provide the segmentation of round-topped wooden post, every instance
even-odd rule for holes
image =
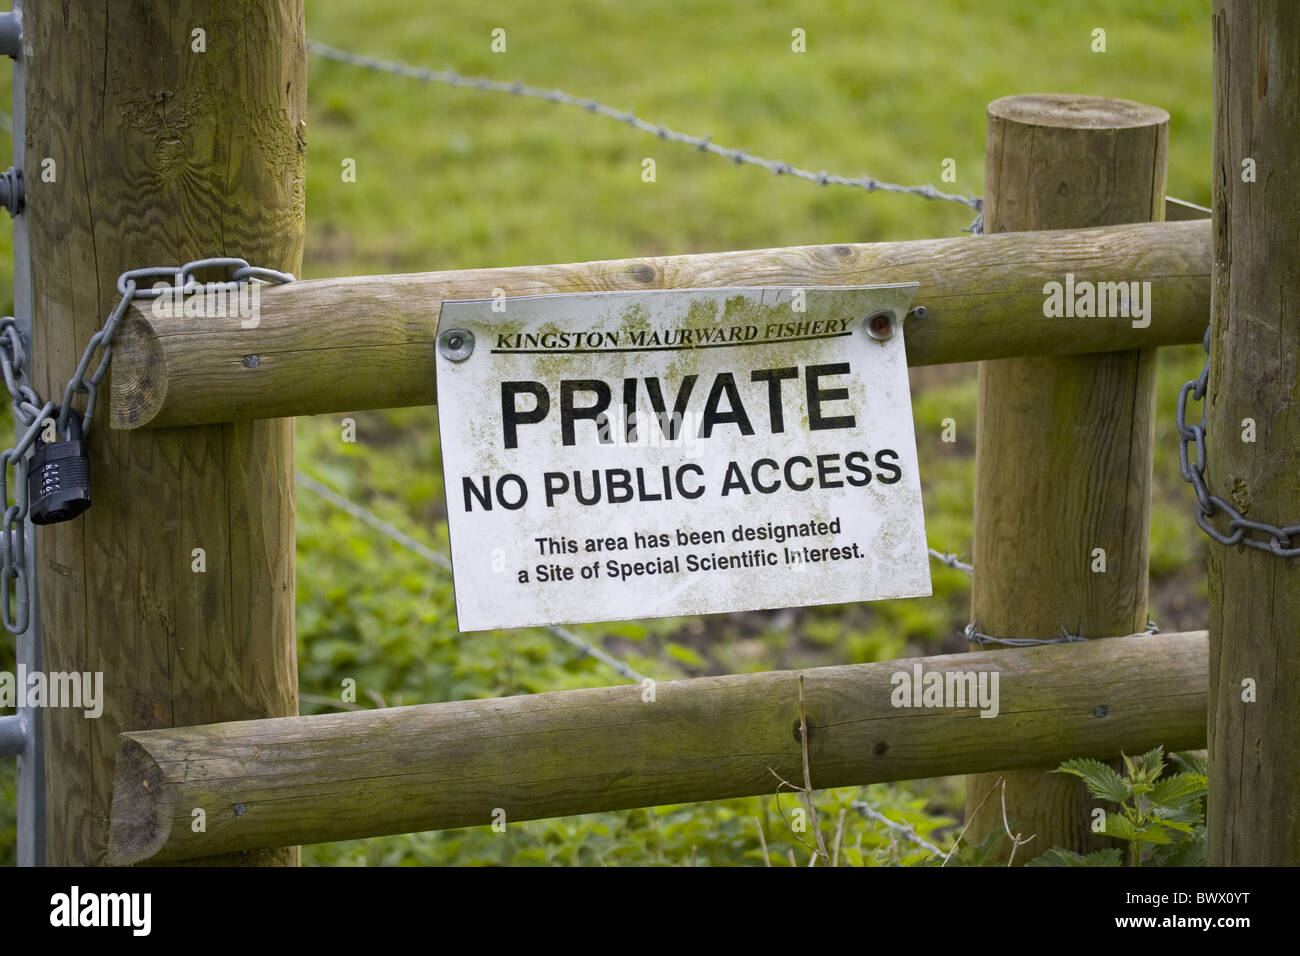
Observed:
[[[1053,638],[1065,630],[1089,639],[1142,632],[1147,622],[1149,505],[1154,433],[1155,349],[1080,356],[983,361],[979,368],[972,614],[984,634],[1006,638]],[[1161,220],[1165,199],[1168,116],[1165,111],[1129,101],[1082,96],[1046,94],[1009,97],[991,103],[988,114],[984,224],[985,233],[1088,227]],[[1003,826],[999,794],[995,792],[976,816],[969,816],[1004,776],[1011,828],[1034,840],[1015,854],[1020,863],[1057,845],[1080,852],[1109,845],[1092,831],[1094,803],[1078,780],[1043,769],[967,777],[968,844]],[[1055,277],[1059,291],[1045,284],[1043,308],[1071,310],[1080,326],[1101,329],[1119,323],[1161,322],[1141,284],[1151,275],[1078,272]],[[1080,714],[1079,720],[1108,720],[1109,702],[1101,696]],[[1002,719],[1016,712],[1016,700],[1001,701]],[[1032,322],[1040,316],[1026,314],[1007,321]]]

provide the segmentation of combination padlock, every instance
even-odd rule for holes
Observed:
[[[44,525],[66,521],[76,517],[91,506],[90,465],[87,444],[82,437],[81,416],[72,411],[68,416],[67,437],[63,440],[46,443],[37,438],[27,477],[29,516],[33,524]]]

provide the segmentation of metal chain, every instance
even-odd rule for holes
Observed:
[[[201,269],[229,268],[232,282],[258,282],[264,284],[276,284],[293,281],[294,277],[288,273],[252,266],[244,259],[235,257],[210,257],[192,261],[180,267],[147,267],[124,272],[118,278],[116,285],[120,298],[101,330],[92,336],[72,377],[66,386],[57,424],[59,434],[65,434],[74,396],[79,393],[87,394],[82,426],[83,437],[87,436],[91,427],[98,388],[111,363],[112,349],[111,341],[121,319],[132,301],[138,298],[156,298],[164,294],[196,288],[198,284],[193,273]],[[175,285],[160,284],[160,287],[140,288],[144,280],[174,278]],[[103,353],[94,373],[87,378],[86,374],[98,350]]]
[[[1060,626],[1060,637],[1048,639],[1028,638],[1001,638],[988,635],[980,632],[978,619],[967,624],[963,631],[968,643],[978,643],[982,650],[987,643],[1010,647],[1022,647],[1081,642],[1090,640],[1080,635],[1070,633],[1064,626]],[[1141,634],[1148,635],[1159,633],[1159,629],[1155,622],[1149,619],[1146,629]]]
[[[307,41],[307,50],[324,58],[377,72],[382,72],[423,81],[482,91],[506,93],[580,108],[594,114],[618,121],[664,140],[678,143],[725,158],[736,164],[757,166],[778,175],[786,175],[823,185],[836,185],[864,189],[869,192],[884,191],[958,203],[975,209],[979,215],[967,230],[978,234],[982,231],[983,198],[943,192],[928,184],[911,186],[885,182],[869,176],[847,177],[822,171],[812,172],[783,161],[766,159],[752,154],[747,150],[723,147],[712,142],[710,136],[696,137],[639,118],[631,111],[623,111],[591,99],[573,96],[560,90],[534,87],[522,83],[463,76],[453,70],[437,70],[364,56],[313,41]]]
[[[154,267],[130,270],[119,275],[116,286],[121,296],[99,331],[92,335],[73,375],[63,393],[61,405],[42,400],[29,381],[27,352],[14,317],[0,318],[0,368],[11,399],[16,425],[25,429],[13,447],[0,452],[0,504],[5,508],[0,528],[0,623],[13,634],[25,632],[29,622],[28,582],[30,573],[25,546],[25,525],[29,508],[27,481],[28,453],[46,422],[57,412],[56,433],[66,436],[76,394],[87,395],[85,410],[79,413],[83,439],[90,433],[98,388],[111,364],[113,336],[132,301],[199,286],[193,273],[201,269],[229,268],[232,282],[282,283],[294,280],[293,275],[252,266],[242,258],[222,257],[196,260],[176,268]],[[146,289],[139,286],[145,279],[173,279],[175,284]],[[14,470],[13,503],[9,495],[10,467]],[[88,373],[97,353],[102,353],[93,373]]]
[[[1193,486],[1199,506],[1195,521],[1209,537],[1223,545],[1232,546],[1239,544],[1286,558],[1300,557],[1300,524],[1279,527],[1268,523],[1247,519],[1229,502],[1209,492],[1205,479],[1207,463],[1207,445],[1206,441],[1207,409],[1205,400],[1210,369],[1210,330],[1207,329],[1203,342],[1207,357],[1199,377],[1185,383],[1180,390],[1176,413],[1177,427],[1180,437],[1179,452],[1181,478]],[[1187,423],[1187,406],[1189,400],[1203,401],[1200,425]],[[1229,533],[1223,534],[1208,521],[1220,512],[1227,516]],[[1196,445],[1195,460],[1189,453],[1189,445]]]

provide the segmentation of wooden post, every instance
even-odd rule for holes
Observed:
[[[1300,125],[1300,78],[1295,57],[1300,46],[1300,7],[1290,0],[1262,0],[1252,3],[1217,0],[1214,6],[1214,279],[1212,299],[1212,365],[1208,388],[1208,488],[1253,520],[1281,526],[1300,523],[1300,284],[1295,258],[1300,244],[1300,207],[1294,195],[1300,172],[1296,133]],[[1299,865],[1300,852],[1300,558],[1282,558],[1246,546],[1209,545],[1211,680],[1209,710],[1210,788],[1208,806],[1208,862],[1212,865]],[[1222,515],[1209,521],[1228,534]],[[1249,418],[1257,433],[1246,441]],[[1289,547],[1300,546],[1300,535],[1291,535]]]
[[[57,401],[86,344],[115,304],[117,275],[128,268],[175,265],[202,256],[242,256],[254,264],[298,272],[304,225],[305,39],[302,0],[175,0],[147,3],[112,0],[99,5],[34,3],[25,10],[27,65],[27,216],[30,220],[36,388]],[[103,389],[91,435],[93,506],[84,516],[41,532],[39,569],[45,670],[103,672],[103,714],[94,720],[69,707],[45,710],[49,864],[102,864],[120,732],[297,713],[293,561],[293,436],[291,419],[126,434],[109,429],[107,395]],[[293,864],[298,852],[291,848],[228,861]],[[195,570],[200,547],[206,570]]]
[[[1141,632],[1147,623],[1149,502],[1154,434],[1155,349],[1077,357],[1021,358],[981,363],[979,371],[972,614],[984,633],[1000,637],[1051,638],[1062,628],[1091,639]],[[1127,101],[1078,96],[1034,95],[999,99],[989,106],[984,221],[986,232],[1110,225],[1159,219],[1164,210],[1168,116],[1163,110]],[[1035,840],[1016,856],[1022,862],[1057,845],[1078,851],[1107,845],[1090,832],[1092,802],[1079,782],[1045,768],[967,777],[967,807],[970,814],[1003,775],[1007,780],[1007,804],[1012,826]],[[972,822],[967,838],[975,842],[1003,825],[995,797]],[[1099,281],[1085,269],[1074,274],[1073,281]],[[1096,720],[1108,719],[1107,703],[1100,700]],[[1152,276],[1136,271],[1125,280],[1148,280]],[[1102,319],[1078,316],[1081,328]]]

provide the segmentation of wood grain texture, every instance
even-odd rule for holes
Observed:
[[[1092,638],[1141,631],[1147,620],[1149,516],[1155,409],[1155,349],[1146,348],[1087,356],[1023,358],[980,363],[976,460],[972,615],[985,633],[1005,637],[1053,637],[1062,628]],[[988,232],[1109,225],[1158,219],[1164,211],[1168,115],[1162,110],[1127,101],[1075,96],[1039,95],[1001,99],[989,105],[985,221]],[[1075,778],[1047,774],[1055,764],[1007,774],[1007,801],[1013,828],[1036,839],[1018,858],[1024,861],[1057,845],[1081,852],[1109,845],[1090,831],[1092,800]],[[995,784],[996,773],[969,778],[966,802],[970,813]],[[1003,825],[999,814],[986,811],[972,821],[968,837],[976,842]],[[1097,548],[1105,550],[1105,573],[1092,570]],[[1128,281],[1149,279],[1140,266],[1121,278]]]
[[[849,666],[662,682],[649,703],[638,685],[127,733],[114,794],[110,858],[114,863],[153,862],[289,843],[307,843],[491,823],[494,809],[503,808],[509,821],[776,792],[772,769],[788,780],[802,780],[799,739],[798,679],[804,676],[812,781],[817,788],[920,778],[994,768],[1028,766],[1079,755],[1101,756],[1163,744],[1192,749],[1204,742],[1207,675],[1205,631]],[[894,672],[997,671],[1002,713],[995,719],[982,719],[976,709],[894,708]],[[194,833],[189,823],[195,807],[206,810],[207,832]]]
[[[1247,519],[1281,525],[1300,522],[1300,273],[1295,261],[1300,244],[1300,207],[1295,198],[1295,184],[1300,181],[1300,5],[1280,0],[1218,2],[1214,6],[1214,271],[1211,375],[1208,388],[1208,484],[1211,492],[1232,503]],[[1209,544],[1211,683],[1209,742],[1208,860],[1211,865],[1300,865],[1300,562],[1242,547]],[[1246,417],[1257,422],[1255,443],[1241,441]],[[1256,702],[1243,702],[1243,680],[1256,681]],[[1255,160],[1255,182],[1242,182],[1243,160]],[[1229,530],[1221,516],[1211,520],[1221,531]]]
[[[852,245],[832,245],[573,264],[315,280],[262,291],[259,327],[243,330],[238,319],[156,318],[147,309],[135,309],[118,338],[112,399],[113,427],[127,429],[434,403],[435,397],[435,329],[443,300],[489,298],[497,288],[512,296],[568,292],[759,285],[808,286],[919,282],[915,303],[929,309],[925,320],[909,319],[906,338],[909,364],[924,365],[1023,355],[1060,355],[1197,342],[1204,333],[1209,304],[1209,222],[1189,222],[984,237]],[[1140,277],[1151,280],[1155,316],[1149,328],[1138,329],[1126,318],[1053,319],[1043,316],[1043,285],[1069,271],[1098,282]],[[246,355],[259,356],[255,368],[244,364]]]
[[[113,0],[99,5],[42,3],[27,5],[24,29],[28,61],[26,162],[33,171],[52,158],[55,180],[27,177],[34,288],[35,385],[42,394],[58,398],[87,341],[116,301],[115,279],[125,268],[177,264],[200,256],[235,255],[278,269],[300,269],[304,207],[305,52],[302,0]],[[293,570],[293,434],[290,420],[128,434],[109,430],[107,401],[102,401],[90,436],[94,505],[82,518],[42,530],[39,565],[46,670],[103,672],[105,709],[97,721],[69,709],[46,710],[48,862],[54,866],[103,863],[118,738],[122,731],[297,713]],[[243,862],[294,863],[298,852],[290,848],[243,858]],[[191,571],[191,550],[206,549],[206,573]],[[191,50],[191,30],[206,31],[206,53]]]

